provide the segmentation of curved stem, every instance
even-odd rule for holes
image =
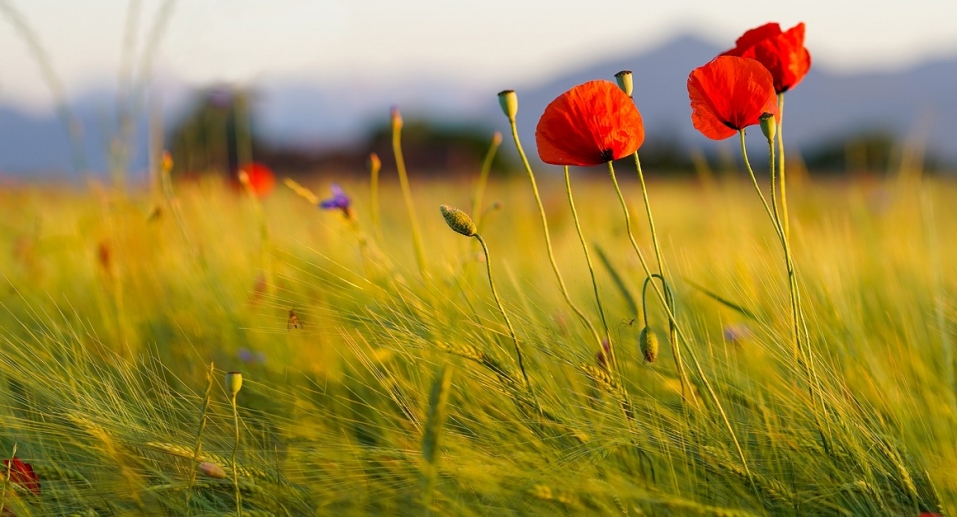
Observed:
[[[649,277],[653,274],[648,266],[643,254],[635,239],[631,226],[631,222],[627,204],[623,195],[616,177],[612,160],[608,162],[609,173],[611,178],[623,212],[626,226],[626,230],[633,248],[636,253],[643,268]],[[689,388],[687,378],[684,370],[679,347],[673,342],[672,349],[677,371],[681,385],[683,397],[688,398],[694,402],[695,396]],[[673,319],[673,312],[667,301],[667,298],[657,286],[658,285],[652,285],[662,303],[666,308],[669,315],[670,323],[675,327],[677,326]]]
[[[664,265],[653,217],[646,185],[637,150],[634,154],[634,160],[641,187],[647,217],[649,224],[650,232],[658,268],[659,277],[668,292],[666,298],[667,307],[671,312],[675,312],[674,301],[664,275]],[[677,349],[677,333],[674,325],[669,322],[669,341],[673,349]]]
[[[739,134],[742,154],[744,162],[757,193],[765,208],[778,236],[783,249],[788,280],[790,303],[792,344],[794,351],[794,361],[798,368],[802,369],[806,377],[811,403],[815,408],[813,413],[819,434],[825,450],[829,450],[829,442],[824,433],[820,417],[816,409],[818,401],[823,409],[825,403],[822,396],[816,388],[818,381],[814,368],[813,354],[810,349],[810,337],[803,316],[800,294],[794,263],[786,227],[786,215],[782,214],[783,220],[776,217],[776,212],[770,208],[757,181],[747,155],[744,130],[740,130]],[[774,172],[774,150],[771,144],[771,177],[773,182]],[[802,326],[804,341],[802,345]],[[784,203],[782,186],[782,204]]]
[[[526,384],[527,389],[534,395],[531,384],[524,365],[523,355],[520,348],[515,331],[495,287],[492,275],[490,258],[487,246],[480,234],[477,233],[473,235],[480,243],[484,253],[490,287],[491,291],[507,327],[515,348],[518,365],[521,371]],[[541,407],[536,399],[536,404],[541,412]]]
[[[553,250],[545,212],[534,175],[526,155],[521,145],[517,130],[515,119],[510,116],[509,120],[512,134],[518,152],[528,175],[540,215],[549,260],[563,296],[567,304],[592,333],[596,342],[601,346],[601,339],[594,325],[574,303],[570,297],[555,258]]]
[[[233,411],[235,431],[235,440],[232,455],[232,470],[235,493],[235,499],[237,514],[239,517],[243,517],[241,495],[238,480],[237,454],[240,441],[240,432],[238,411],[235,393],[231,398],[231,403]]]
[[[699,378],[709,395],[719,413],[727,431],[734,444],[743,468],[749,479],[753,482],[752,476],[742,448],[728,417],[713,388],[704,373],[703,369],[694,352],[688,344],[688,340],[677,324],[674,313],[668,308],[666,296],[656,283],[651,283],[652,287],[660,302],[666,307],[666,311],[670,324],[674,326],[679,341],[687,347]],[[647,276],[651,277],[652,273],[634,237],[631,227],[627,206],[615,176],[613,164],[610,160],[608,164],[609,172],[625,216],[627,233],[641,265]],[[689,398],[694,404],[696,400],[693,391],[689,391]],[[683,376],[683,371],[679,373]]]
[[[609,329],[600,296],[596,275],[585,238],[583,233],[574,200],[571,187],[569,170],[568,166],[564,166],[564,174],[566,189],[566,193],[579,239],[582,246],[593,287],[595,299],[605,336],[605,342],[607,343],[610,360],[619,378],[619,382],[624,390],[624,385],[621,381],[621,373],[619,364],[615,352],[614,345],[611,340]]]

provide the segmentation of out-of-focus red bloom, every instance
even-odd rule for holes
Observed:
[[[250,186],[253,191],[259,198],[263,198],[270,194],[274,188],[275,184],[275,177],[270,168],[263,164],[256,162],[252,162],[242,169],[247,173]]]
[[[3,475],[9,470],[9,481],[13,483],[21,486],[31,491],[36,495],[40,495],[40,481],[30,464],[24,462],[18,458],[14,457],[11,465],[11,460],[4,460]]]
[[[779,23],[771,23],[749,30],[736,40],[736,46],[722,55],[755,59],[767,68],[772,74],[776,93],[784,93],[799,83],[807,73],[811,65],[811,56],[804,46],[805,26],[803,22],[782,33]]]
[[[758,124],[760,116],[766,112],[778,116],[778,110],[773,82],[770,72],[758,62],[752,59],[728,56],[719,56],[707,64],[692,71],[687,83],[692,109],[692,120],[695,128],[711,139],[720,140],[732,136],[738,131],[748,126]]]
[[[615,84],[605,80],[596,80],[579,85],[562,94],[548,105],[536,128],[536,140],[540,158],[547,163],[557,165],[582,166],[595,166],[630,155],[637,151],[645,139],[642,119],[632,99]]]

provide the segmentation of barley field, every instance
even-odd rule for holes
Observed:
[[[633,250],[609,175],[572,169],[570,178],[582,234],[577,233],[560,168],[536,170],[554,255],[573,306],[567,303],[551,266],[535,199],[525,174],[493,175],[476,211],[476,180],[409,180],[422,256],[394,169],[386,166],[373,192],[369,181],[328,178],[303,180],[298,193],[282,184],[261,201],[216,179],[166,183],[165,189],[119,191],[99,184],[10,186],[0,191],[0,270],[3,274],[0,302],[0,452],[30,464],[40,485],[33,487],[7,462],[1,512],[13,515],[438,515],[916,515],[957,512],[957,424],[953,344],[957,327],[957,239],[957,184],[909,170],[882,178],[796,181],[789,184],[790,238],[801,301],[801,350],[795,350],[785,256],[747,175],[649,182],[647,188],[670,294],[668,305]],[[638,247],[653,272],[659,272],[635,169],[617,169]],[[471,213],[487,249],[447,227],[440,204]],[[302,195],[324,198],[335,179],[352,201],[348,210],[319,210]],[[593,284],[581,241],[586,244],[594,272]]]

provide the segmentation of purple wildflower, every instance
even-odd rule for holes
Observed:
[[[321,201],[318,206],[322,209],[328,210],[335,209],[340,210],[347,219],[355,220],[355,213],[351,206],[351,200],[338,184],[333,183],[331,186],[332,197]]]
[[[331,186],[332,197],[321,201],[319,205],[321,209],[338,209],[344,212],[348,212],[351,202],[349,198],[338,184],[333,183]]]

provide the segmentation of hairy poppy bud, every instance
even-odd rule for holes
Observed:
[[[441,205],[440,210],[446,222],[452,230],[460,234],[469,237],[474,236],[477,232],[477,227],[469,216],[464,212],[456,208],[450,207],[446,205]]]
[[[633,76],[632,71],[628,70],[623,70],[615,74],[615,77],[618,85],[628,96],[632,96],[633,90]]]
[[[242,386],[243,379],[241,373],[233,371],[226,374],[226,387],[230,394],[234,397],[238,394]]]
[[[518,108],[518,100],[517,95],[514,90],[503,90],[498,95],[500,104],[504,114],[508,117],[509,120],[514,120],[517,114]]]
[[[654,363],[657,358],[659,347],[657,336],[649,327],[645,327],[641,332],[639,338],[639,346],[645,360],[650,363]]]
[[[759,118],[759,122],[761,130],[764,135],[768,140],[770,142],[774,140],[776,133],[776,121],[775,116],[771,113],[763,113]]]

